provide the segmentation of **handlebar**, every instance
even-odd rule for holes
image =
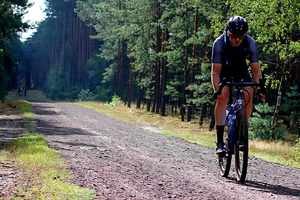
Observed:
[[[231,86],[238,87],[245,87],[252,86],[252,87],[256,86],[260,86],[261,85],[253,81],[242,81],[238,82],[234,81],[224,81],[219,84],[219,86],[220,86],[217,92],[214,93],[214,98],[217,98],[218,95],[220,95],[224,86],[228,86],[233,87]]]

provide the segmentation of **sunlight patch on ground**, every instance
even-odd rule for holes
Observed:
[[[150,126],[141,127],[144,128],[142,129],[152,132],[157,133],[161,133],[162,131],[162,129],[156,127]]]

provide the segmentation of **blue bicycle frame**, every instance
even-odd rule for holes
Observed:
[[[241,110],[243,105],[244,97],[242,93],[243,92],[238,89],[236,89],[232,92],[236,93],[232,95],[234,98],[232,103],[227,107],[226,114],[226,120],[225,122],[229,130],[228,131],[228,150],[233,154],[233,146],[236,142],[237,138],[237,129],[236,125],[237,113]]]

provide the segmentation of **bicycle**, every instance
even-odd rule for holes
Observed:
[[[245,99],[244,95],[245,87],[253,86],[258,86],[258,84],[254,82],[243,82],[225,81],[221,83],[220,87],[215,96],[221,94],[222,90],[224,86],[228,86],[230,91],[230,103],[226,110],[226,117],[227,135],[225,141],[225,154],[218,154],[218,164],[220,168],[220,174],[224,177],[228,177],[231,165],[232,156],[235,155],[235,166],[236,178],[239,183],[244,183],[246,178],[248,163],[248,154],[249,150],[248,137],[248,122],[246,118],[245,111]]]

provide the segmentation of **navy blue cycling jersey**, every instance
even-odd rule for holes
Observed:
[[[246,60],[248,59],[252,63],[258,63],[258,58],[257,49],[255,40],[250,36],[246,34],[240,46],[236,47],[232,47],[230,44],[229,37],[223,33],[214,41],[212,51],[212,63],[217,64],[222,64],[221,77],[222,78],[246,79],[251,79],[251,77],[248,70],[248,66]]]

